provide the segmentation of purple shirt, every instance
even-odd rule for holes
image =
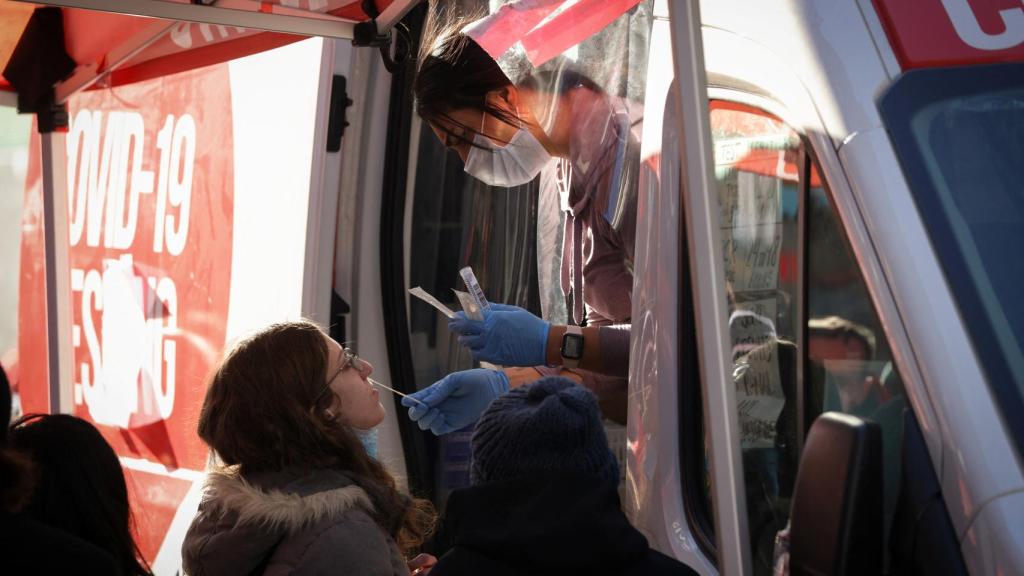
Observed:
[[[637,181],[639,142],[632,132],[624,105],[589,90],[580,90],[574,95],[569,160],[560,159],[542,175],[541,186],[556,186],[565,216],[561,275],[570,321],[578,324],[585,315],[588,326],[601,326],[600,335],[604,374],[576,370],[586,386],[596,393],[604,408],[613,403],[615,410],[605,410],[606,415],[616,414],[625,407],[629,354],[629,328],[633,282],[632,270],[635,244]],[[558,374],[559,368],[542,368],[541,375]]]

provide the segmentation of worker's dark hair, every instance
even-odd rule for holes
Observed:
[[[508,124],[518,127],[522,124],[514,113],[489,103],[485,97],[489,93],[513,85],[492,57],[475,42],[460,30],[483,14],[460,14],[437,3],[433,3],[424,27],[413,88],[416,111],[423,119],[436,124],[456,139],[473,145],[472,135],[479,133],[479,126],[467,126],[453,119],[450,113],[456,110],[470,109],[488,113]],[[456,126],[462,130],[450,131],[449,126]]]
[[[468,25],[487,14],[480,11],[464,13],[439,2],[432,2],[421,39],[413,88],[416,112],[423,119],[434,124],[458,142],[476,146],[473,141],[474,136],[480,133],[480,126],[467,126],[450,116],[453,111],[469,109],[487,113],[512,126],[522,127],[523,123],[515,113],[487,101],[486,94],[498,90],[516,88],[544,89],[560,95],[577,88],[583,88],[596,92],[603,92],[598,85],[567,62],[557,59],[545,65],[545,71],[536,71],[528,77],[518,80],[519,86],[514,85],[493,58],[471,38],[461,31]],[[500,140],[489,134],[483,134],[494,140]]]

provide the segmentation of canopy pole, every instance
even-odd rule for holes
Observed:
[[[61,106],[37,113],[41,144],[46,290],[46,314],[48,345],[49,409],[51,413],[69,413],[73,411],[72,392],[72,367],[71,306],[69,260],[69,232],[66,131],[68,121],[66,108]]]
[[[56,85],[56,102],[60,104],[64,103],[73,95],[88,88],[112,73],[123,64],[168,34],[178,22],[169,22],[155,19],[152,23],[124,43],[107,53],[99,61],[78,68],[72,76]]]
[[[352,39],[354,22],[326,14],[291,8],[277,4],[272,4],[251,0],[223,0],[214,4],[194,3],[189,0],[18,0],[41,4],[184,21],[242,27],[274,32],[342,39]]]

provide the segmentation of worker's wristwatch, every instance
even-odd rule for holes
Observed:
[[[582,332],[582,327],[570,324],[566,326],[566,330],[562,338],[560,352],[562,360],[562,366],[570,369],[578,367],[583,355],[584,338]]]

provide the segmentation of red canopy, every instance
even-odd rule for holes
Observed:
[[[521,42],[524,51],[531,64],[535,67],[541,66],[556,56],[595,34],[637,4],[641,0],[520,0],[502,6],[492,14],[473,23],[464,31],[471,37],[490,55],[497,60],[517,42]]]
[[[300,40],[303,36],[232,26],[168,20],[96,11],[78,8],[63,8],[64,46],[67,53],[78,65],[77,73],[88,67],[94,73],[103,73],[113,63],[116,67],[103,82],[104,86],[124,84],[213,64],[267,50]],[[238,8],[240,15],[257,11],[267,14],[294,15],[312,17],[323,15],[355,22],[369,19],[362,9],[360,0],[276,0],[256,2],[249,0],[232,0],[217,3],[217,7]],[[0,5],[0,71],[5,68],[37,4],[5,2]],[[14,91],[6,78],[0,77],[0,90]],[[384,10],[393,0],[376,0],[377,9]],[[182,0],[163,0],[168,4],[182,4]]]

